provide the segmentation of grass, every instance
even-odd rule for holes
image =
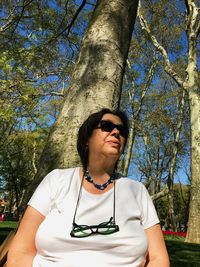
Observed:
[[[8,234],[8,233],[17,227],[18,223],[17,221],[4,221],[0,222],[0,246],[1,244]]]
[[[171,240],[166,240],[166,243],[168,251],[170,257],[171,267],[200,267],[200,244],[197,244],[185,243],[181,241]]]
[[[1,229],[2,228],[12,228],[13,229],[17,227],[18,222],[16,221],[4,221],[0,222],[0,231]]]
[[[168,251],[170,257],[171,267],[200,267],[200,243],[199,245],[195,244],[187,243],[184,242],[184,238],[180,237],[175,237],[165,236],[165,239]],[[17,222],[15,221],[2,221],[4,222],[0,222],[0,244],[1,244],[9,232],[17,227]]]
[[[183,241],[185,241],[185,237],[180,236],[176,236],[174,235],[175,236],[170,235],[166,235],[164,236],[165,240],[179,241],[185,242]]]

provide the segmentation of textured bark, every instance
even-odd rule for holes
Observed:
[[[188,242],[196,243],[200,243],[200,95],[198,90],[190,90],[189,93],[190,110],[191,126],[191,177],[192,179],[190,195],[190,202],[189,215],[188,228],[186,240]]]
[[[60,168],[77,166],[79,162],[76,151],[76,139],[78,128],[83,121],[90,113],[105,107],[113,109],[118,107],[120,99],[121,88],[125,66],[136,15],[138,1],[126,0],[98,0],[88,28],[83,39],[78,58],[77,58],[72,78],[71,84],[67,92],[63,107],[56,121],[51,130],[48,140],[41,157],[37,174],[30,192],[28,193],[28,197],[31,195],[34,189],[45,175],[54,168]]]
[[[195,5],[195,1],[191,0],[187,0],[188,7],[186,17],[186,30],[188,41],[188,65],[186,70],[187,76],[184,86],[187,91],[189,96],[190,114],[191,147],[191,187],[190,204],[189,215],[188,228],[186,240],[188,242],[196,243],[200,243],[200,89],[198,85],[199,79],[199,75],[197,71],[197,39],[199,32],[200,28],[199,15],[199,8]]]

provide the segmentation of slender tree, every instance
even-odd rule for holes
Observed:
[[[147,75],[147,79],[145,83],[144,88],[142,88],[142,91],[141,96],[139,101],[137,110],[135,112],[135,98],[134,100],[135,95],[134,90],[135,92],[134,83],[132,83],[132,86],[130,94],[131,102],[131,111],[130,128],[129,137],[127,146],[127,150],[126,157],[124,162],[123,173],[124,176],[127,176],[130,163],[131,160],[132,150],[135,138],[136,132],[136,128],[137,122],[139,118],[142,108],[142,107],[147,90],[148,90],[152,80],[155,68],[157,64],[157,63],[156,59],[152,64],[149,70]]]

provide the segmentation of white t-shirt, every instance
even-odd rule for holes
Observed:
[[[119,266],[128,267],[144,266],[148,245],[144,230],[158,223],[159,221],[154,206],[148,193],[145,187],[142,183],[123,177],[116,181],[115,190],[116,197],[115,208],[115,214],[116,224],[119,225],[119,232],[108,235],[93,235],[83,238],[75,238],[70,236],[74,213],[81,182],[78,168],[58,169],[52,171],[45,177],[36,190],[28,204],[33,207],[46,217],[39,227],[36,236],[36,240],[37,254],[34,259],[32,267],[115,267]],[[108,221],[113,214],[113,198],[114,188],[102,194],[91,194],[82,187],[81,194],[76,216],[76,223],[88,225],[96,225],[103,222]]]

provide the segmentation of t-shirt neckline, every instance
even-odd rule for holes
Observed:
[[[89,192],[83,187],[85,186],[82,186],[82,190],[81,188],[83,194],[93,198],[101,198],[105,197],[113,192],[114,188],[114,185],[112,188],[105,192],[104,193],[96,194]],[[80,167],[78,167],[76,168],[76,172],[77,176],[76,174],[78,181],[78,186],[80,189],[82,177],[80,177]],[[116,187],[116,184],[115,185]]]

